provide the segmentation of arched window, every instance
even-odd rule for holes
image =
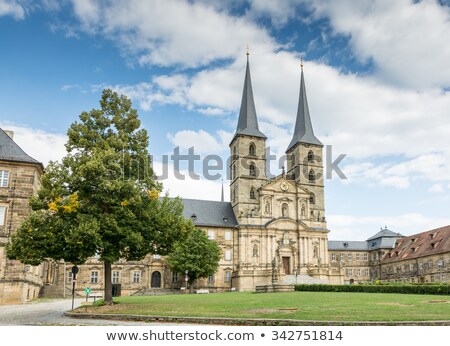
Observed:
[[[310,203],[311,204],[315,204],[315,195],[313,194],[311,194],[309,199]]]
[[[235,145],[233,148],[233,159],[236,159],[237,157],[237,148]]]
[[[310,162],[314,161],[314,154],[312,150],[311,149],[308,153],[307,160],[308,158],[308,162]]]
[[[232,172],[232,179],[235,179],[236,177],[236,167],[237,166],[233,165]]]
[[[282,213],[282,217],[287,217],[289,216],[288,207],[288,206],[285,202],[282,206],[282,210],[281,208]]]
[[[256,190],[252,187],[250,191],[250,199],[256,199],[255,191]]]
[[[254,156],[256,155],[256,151],[255,144],[253,143],[251,143],[249,147],[249,154],[250,156]]]
[[[295,159],[296,158],[294,153],[292,153],[291,156],[292,163],[292,167],[295,166],[295,162],[296,164]]]
[[[311,169],[309,173],[309,182],[311,183],[315,183],[315,175],[314,170]]]
[[[256,168],[254,163],[251,163],[249,167],[249,174],[250,176],[254,176],[255,178],[256,174]]]

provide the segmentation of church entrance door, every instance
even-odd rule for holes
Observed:
[[[282,257],[283,268],[285,272],[286,275],[290,275],[291,274],[290,271],[290,257]]]
[[[161,286],[161,273],[157,271],[156,271],[152,273],[151,280],[151,287],[154,288],[160,288]]]

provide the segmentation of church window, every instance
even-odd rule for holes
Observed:
[[[252,187],[250,191],[250,199],[256,199],[255,191],[256,190]]]
[[[93,284],[94,284],[98,283],[99,273],[98,271],[91,271],[90,279],[90,283]]]
[[[310,162],[314,161],[314,154],[312,150],[311,149],[308,153],[307,160],[308,158],[308,162]]]
[[[6,213],[6,207],[4,206],[0,206],[0,227],[5,225]]]
[[[118,271],[112,271],[112,283],[114,284],[116,284],[120,283],[120,272]]]
[[[315,175],[314,170],[311,169],[309,173],[309,177],[308,175],[309,181],[311,183],[315,183]]]
[[[258,257],[258,248],[257,244],[254,244],[253,249],[253,257]]]
[[[141,271],[133,271],[133,280],[132,278],[133,283],[140,283],[141,279]]]
[[[249,175],[252,176],[256,176],[256,168],[254,163],[251,163],[249,167]]]
[[[249,147],[249,155],[251,156],[255,156],[256,154],[256,149],[254,144],[252,142]]]
[[[310,203],[311,204],[315,204],[315,195],[313,194],[311,194],[309,199]]]
[[[282,206],[282,217],[288,217],[288,206],[285,202]]]
[[[9,179],[9,171],[7,170],[0,170],[0,187],[8,187]]]

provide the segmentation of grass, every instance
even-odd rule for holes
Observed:
[[[221,317],[287,319],[329,321],[413,321],[450,320],[450,296],[400,294],[325,292],[298,292],[257,294],[245,292],[241,293],[227,293],[199,295],[135,296],[115,298],[116,304],[112,306],[94,306],[84,307],[77,312],[112,314],[128,314],[162,316],[195,317]]]

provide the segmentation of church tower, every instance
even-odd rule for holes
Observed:
[[[293,137],[286,151],[287,157],[287,175],[298,183],[302,187],[311,193],[309,200],[309,213],[308,217],[311,221],[320,222],[325,222],[324,193],[323,152],[322,154],[323,145],[320,141],[314,134],[307,100],[304,76],[302,62],[301,67],[301,74],[299,100],[295,127]]]
[[[257,118],[250,74],[249,59],[249,52],[247,52],[247,61],[244,85],[238,123],[236,132],[230,144],[230,176],[231,180],[230,187],[230,199],[234,212],[237,217],[248,217],[259,211],[259,201],[258,190],[266,181],[266,162],[265,155],[266,141],[267,137],[259,130]]]

